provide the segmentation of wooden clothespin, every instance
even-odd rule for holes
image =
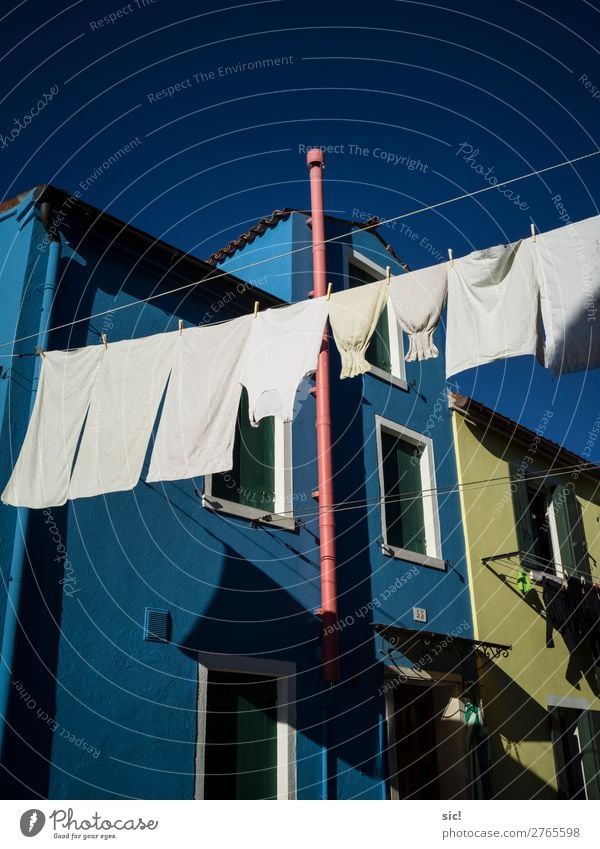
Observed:
[[[326,298],[329,302],[331,296],[333,283],[329,282],[328,284]]]
[[[254,304],[254,308],[253,317],[256,318],[258,314],[259,308],[260,305],[258,301],[255,301]]]
[[[448,255],[451,266],[452,267],[454,267],[453,251],[452,249],[448,249]]]
[[[388,264],[388,266],[386,266],[386,275],[387,283],[388,287],[390,285],[391,275],[391,268]]]
[[[183,335],[182,334],[183,326],[183,320],[179,319],[178,326],[179,336]]]
[[[35,348],[36,352],[42,357],[45,357],[45,353],[42,347],[38,345],[36,345]]]
[[[536,241],[536,230],[535,225],[536,224],[532,223],[530,225],[531,235],[533,243],[537,242]]]
[[[104,346],[105,350],[109,349],[108,348],[107,340],[107,336],[106,334],[102,334],[101,336],[102,342]]]

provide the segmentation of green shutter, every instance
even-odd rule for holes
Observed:
[[[583,771],[588,799],[599,800],[600,796],[600,713],[596,711],[583,710],[577,722],[582,760]]]
[[[266,513],[274,512],[275,502],[275,419],[271,417],[262,420],[257,428],[252,427],[249,420],[247,393],[245,387],[242,392],[237,424],[233,455],[233,466],[230,472],[212,477],[212,496],[262,510]]]
[[[366,360],[372,365],[386,372],[391,373],[390,339],[387,309],[384,309],[379,319],[373,336],[365,353]],[[349,288],[354,288],[358,286],[375,282],[380,279],[364,270],[360,266],[349,263]]]
[[[519,471],[520,467],[516,464],[510,464],[510,473],[512,497],[517,539],[517,547],[523,554],[521,559],[522,565],[531,568],[533,562],[525,556],[533,552],[535,540],[533,526],[530,513],[529,497],[526,483]]]
[[[404,547],[412,551],[422,554],[426,554],[426,544],[424,528],[424,518],[420,462],[420,449],[413,444],[398,440],[396,450],[400,496],[401,520],[402,533],[404,541]]]
[[[381,438],[383,463],[384,497],[385,495],[384,509],[387,543],[392,546],[402,548],[401,505],[399,501],[399,483],[396,450],[397,438],[391,434],[381,431]]]
[[[391,373],[390,341],[387,308],[384,308],[376,326],[373,336],[365,353],[365,357],[370,364],[388,373]]]
[[[204,798],[208,800],[223,799],[277,799],[277,679],[238,673],[219,672],[210,670],[208,676],[204,777]]]
[[[387,539],[389,545],[423,554],[427,553],[424,527],[424,517],[419,454],[419,449],[412,444],[404,441],[389,433],[382,432],[383,469]]]
[[[583,526],[581,511],[573,487],[567,484],[556,486],[553,495],[553,504],[555,512],[561,559],[562,564],[566,569],[569,575],[574,574],[591,579],[589,560]]]
[[[277,679],[266,680],[244,685],[240,690],[238,701],[238,712],[237,725],[238,729],[237,772],[237,799],[277,799]]]
[[[559,799],[570,799],[570,792],[565,765],[562,738],[562,732],[560,724],[558,709],[549,709],[549,717],[551,728],[551,737],[555,766]]]

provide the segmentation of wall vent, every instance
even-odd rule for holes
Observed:
[[[170,616],[169,611],[161,609],[145,608],[144,633],[144,640],[155,642],[168,642],[170,637],[169,633],[170,629]]]

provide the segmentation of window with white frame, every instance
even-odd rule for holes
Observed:
[[[371,373],[406,388],[406,379],[402,331],[398,324],[391,304],[389,300],[379,320],[365,356],[372,367]],[[352,288],[384,279],[387,270],[359,252],[346,249],[346,288]]]
[[[205,480],[205,504],[212,509],[254,520],[269,516],[273,524],[293,527],[294,521],[291,515],[292,490],[291,469],[291,424],[282,422],[274,417],[264,418],[256,428],[250,424],[248,410],[248,397],[245,387],[242,392],[238,416],[233,454],[233,466],[229,472],[208,476]]]
[[[217,656],[199,653],[198,714],[195,799],[239,799],[294,799],[296,795],[295,738],[295,663],[225,655]]]
[[[438,568],[446,568],[441,552],[440,533],[435,478],[435,472],[432,440],[403,426],[376,415],[376,422],[381,501],[382,534],[384,551],[402,559]]]
[[[565,483],[546,479],[541,472],[532,470],[525,476],[516,464],[511,464],[511,487],[518,545],[524,566],[554,573],[559,577],[574,576],[590,580],[590,568],[581,510],[572,481]]]

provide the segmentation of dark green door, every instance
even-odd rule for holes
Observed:
[[[238,673],[208,671],[204,799],[277,799],[277,679]]]

